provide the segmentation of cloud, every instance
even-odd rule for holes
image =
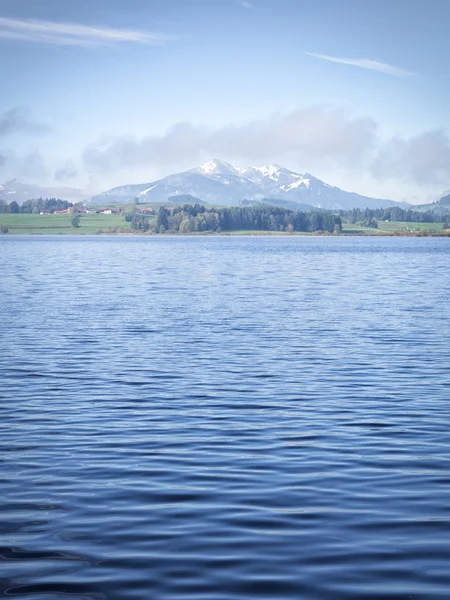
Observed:
[[[79,176],[79,172],[75,167],[71,165],[67,165],[56,170],[54,174],[54,180],[60,182],[66,182]]]
[[[0,17],[0,39],[35,42],[62,45],[70,45],[88,47],[125,42],[152,45],[158,45],[168,41],[168,37],[163,35],[129,29],[120,29],[101,26],[89,26],[81,24],[34,20],[27,20],[4,18]]]
[[[371,70],[380,72],[398,77],[406,77],[414,75],[414,73],[385,63],[367,59],[348,59],[314,53],[306,52],[307,55],[331,62],[354,66],[368,70]]]
[[[236,0],[241,6],[247,9],[254,9],[255,7],[253,3],[247,0]]]
[[[243,124],[232,124],[218,128],[211,128],[185,123],[175,124],[162,135],[139,138],[131,136],[105,137],[87,146],[83,154],[83,165],[90,176],[117,175],[119,171],[154,167],[163,171],[180,170],[182,166],[193,166],[201,160],[217,156],[246,165],[261,162],[287,161],[301,165],[301,170],[343,172],[360,177],[370,177],[374,184],[390,182],[405,183],[415,187],[450,187],[450,138],[444,130],[427,131],[410,138],[395,137],[381,140],[378,124],[371,118],[355,117],[342,110],[332,110],[322,107],[314,107]]]
[[[355,118],[340,110],[329,110],[320,106],[304,110],[298,110],[285,115],[275,115],[263,120],[237,125],[233,124],[219,128],[208,128],[187,123],[176,124],[162,136],[150,136],[138,139],[132,136],[106,137],[86,146],[82,161],[89,172],[105,173],[124,168],[132,168],[152,164],[165,167],[171,167],[188,160],[192,162],[207,156],[231,156],[237,159],[253,161],[266,160],[268,155],[272,157],[294,157],[298,160],[305,160],[350,166],[360,161],[375,142],[376,123],[370,118]]]
[[[14,179],[16,178],[23,181],[40,181],[49,180],[50,172],[42,154],[37,150],[30,150],[27,154],[19,155],[12,151],[7,151],[1,154],[2,161],[0,165],[2,167],[2,178]]]
[[[380,146],[370,168],[372,176],[379,180],[393,180],[410,181],[422,186],[438,184],[446,186],[450,185],[450,141],[448,135],[443,130],[434,130],[406,139],[395,137]]]
[[[35,122],[29,117],[28,113],[24,108],[14,107],[0,115],[0,138],[21,131],[32,133],[44,133],[49,130],[49,126]]]
[[[0,115],[0,141],[4,144],[9,136],[19,133],[34,134],[39,134],[46,133],[51,129],[46,125],[35,121],[31,118],[26,110],[18,107],[14,107],[5,112]],[[42,156],[36,151],[31,151],[26,155],[21,157],[17,156],[13,149],[2,148],[0,154],[0,167],[5,167],[2,172],[5,170],[18,176],[31,177],[39,177],[46,173],[46,168]]]
[[[11,163],[14,168],[15,176],[22,180],[33,181],[37,179],[47,178],[49,174],[48,168],[42,155],[37,151],[33,151],[23,156],[14,158],[9,157],[8,162]]]

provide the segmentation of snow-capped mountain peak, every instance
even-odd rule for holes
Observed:
[[[241,176],[259,185],[270,186],[279,185],[281,186],[290,184],[303,177],[302,176],[276,164],[271,164],[258,167],[248,167],[241,170]]]
[[[224,161],[217,159],[213,159],[207,162],[196,169],[192,170],[195,171],[200,172],[206,175],[227,175],[231,174],[236,175],[238,174],[238,170],[230,164]]]
[[[266,179],[275,182],[279,182],[281,177],[291,176],[300,177],[300,176],[276,164],[263,165],[263,166],[236,167],[224,161],[217,159],[212,160],[191,171],[198,172],[208,176],[214,176],[218,175],[225,176],[237,176],[243,179],[253,181],[260,181]]]
[[[278,165],[263,165],[265,166],[257,167],[250,167],[247,169],[260,172],[263,176],[266,176],[272,179],[278,179],[280,172],[284,169]]]
[[[208,203],[232,206],[238,205],[244,200],[256,202],[265,201],[273,201],[292,208],[308,206],[335,210],[357,207],[377,208],[398,205],[393,201],[370,198],[351,193],[329,185],[307,173],[299,174],[276,164],[270,164],[254,167],[237,167],[218,159],[214,159],[198,167],[182,173],[173,174],[157,181],[142,184],[122,186],[94,197],[91,201],[100,203],[132,201],[138,196],[142,202],[163,202],[171,198],[172,203],[176,196],[185,197],[186,195],[198,198]]]

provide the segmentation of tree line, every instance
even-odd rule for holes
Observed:
[[[340,216],[347,222],[351,224],[358,224],[363,226],[377,228],[377,221],[396,221],[424,223],[428,223],[441,222],[443,219],[442,215],[431,211],[419,212],[412,209],[404,209],[394,206],[395,207],[373,209],[365,208],[366,209],[356,208],[351,210],[339,211]]]
[[[185,204],[174,208],[170,210],[162,206],[158,211],[156,221],[151,222],[147,216],[135,213],[129,213],[125,218],[130,222],[133,229],[141,231],[152,231],[156,233],[174,232],[183,233],[211,231],[216,232],[239,230],[272,231],[283,232],[313,232],[317,231],[332,232],[337,232],[341,230],[342,222],[340,216],[330,212],[318,211],[307,212],[297,211],[267,205],[248,207],[208,208],[200,204],[192,205]]]
[[[21,206],[14,200],[8,203],[8,202],[0,198],[0,213],[25,214],[38,214],[42,211],[54,212],[56,210],[65,210],[74,205],[70,202],[57,198],[40,198],[36,199],[31,199],[24,201]]]

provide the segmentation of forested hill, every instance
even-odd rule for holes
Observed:
[[[162,206],[158,212],[156,222],[143,215],[136,213],[129,213],[126,218],[135,230],[142,231],[152,230],[157,233],[174,232],[184,233],[208,231],[216,232],[241,230],[289,232],[339,231],[341,227],[341,216],[328,212],[318,211],[308,212],[296,211],[265,205],[252,207],[208,208],[200,204],[179,206],[170,210]]]
[[[376,220],[381,221],[395,221],[417,223],[428,223],[441,222],[446,214],[450,215],[450,202],[446,211],[439,212],[434,210],[424,211],[405,209],[398,207],[394,207],[374,209],[365,209],[355,208],[349,211],[339,211],[339,214],[348,222],[353,224],[356,223],[369,226],[369,222]]]

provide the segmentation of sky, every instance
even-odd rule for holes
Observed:
[[[416,203],[435,201],[450,189],[450,38],[447,31],[450,18],[449,0],[182,0],[0,0],[0,183],[13,179],[42,185],[81,188],[88,195],[123,184],[151,182],[163,176],[195,167],[215,157],[242,166],[277,163],[300,173],[310,173],[328,183],[366,195]]]

